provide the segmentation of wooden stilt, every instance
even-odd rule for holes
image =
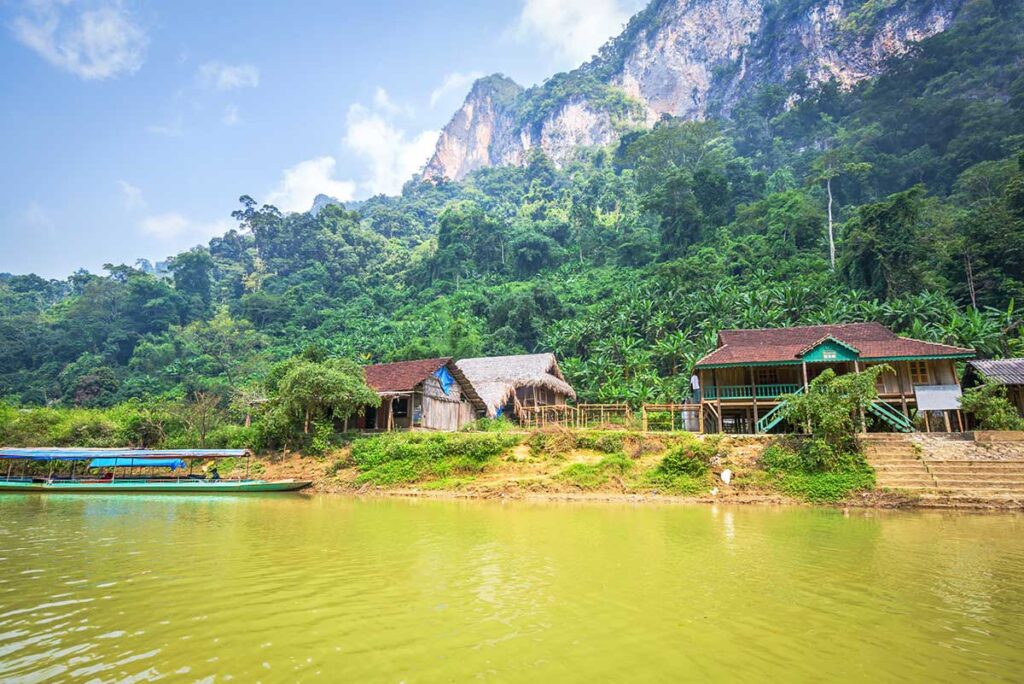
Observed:
[[[950,418],[948,409],[942,412],[946,432],[948,433],[952,432]]]
[[[756,380],[756,375],[752,366],[749,369],[749,373],[752,391],[753,413],[753,420],[751,432],[755,434],[758,432],[757,428],[757,424],[759,420],[759,413],[757,400],[758,396]]]
[[[724,433],[724,425],[721,408],[721,390],[717,378],[717,369],[712,369],[712,381],[715,388],[716,400],[717,430],[718,433]]]
[[[909,364],[905,360],[904,362],[898,363],[896,369],[901,398],[901,407],[905,417],[909,419],[910,417],[907,400],[906,387],[904,381],[904,375],[909,381]]]

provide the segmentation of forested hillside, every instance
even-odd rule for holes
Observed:
[[[652,130],[629,131],[612,147],[580,149],[576,159],[560,168],[536,151],[524,167],[483,168],[460,182],[409,182],[400,197],[375,197],[353,208],[287,215],[244,196],[235,215],[239,228],[172,259],[168,278],[122,264],[52,282],[30,275],[0,276],[0,394],[11,404],[107,406],[134,399],[189,401],[200,393],[226,405],[258,390],[272,364],[314,346],[327,355],[368,362],[434,355],[462,356],[551,350],[584,400],[637,402],[683,396],[692,362],[710,349],[719,328],[878,320],[914,337],[974,347],[985,357],[1024,353],[1022,317],[1013,304],[1024,300],[1024,16],[1020,1],[972,0],[950,30],[928,39],[888,66],[885,74],[845,92],[834,83],[812,89],[796,74],[787,84],[766,86],[741,101],[725,119],[689,123],[666,117]],[[830,264],[829,208],[835,237],[836,265]]]

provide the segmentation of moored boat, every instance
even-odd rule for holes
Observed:
[[[310,481],[293,479],[271,480],[249,478],[251,453],[247,450],[194,450],[86,449],[45,448],[0,448],[0,464],[6,462],[6,468],[0,471],[0,492],[74,493],[230,493],[285,492],[301,490],[311,485]],[[221,479],[217,465],[226,459],[245,459],[245,477]],[[197,461],[202,466],[198,475],[195,471]]]

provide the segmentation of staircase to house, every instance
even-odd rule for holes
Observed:
[[[787,401],[783,400],[760,418],[755,425],[755,432],[759,434],[766,433],[780,423],[785,417],[783,410],[788,403]],[[799,387],[793,394],[798,395],[803,393],[803,387]]]
[[[914,428],[913,424],[904,414],[893,409],[887,404],[881,401],[877,401],[867,408],[871,413],[879,418],[897,432],[908,433],[913,432]]]
[[[971,507],[1024,506],[1024,458],[1008,458],[992,461],[984,448],[962,439],[956,442],[955,450],[957,458],[943,458],[943,445],[933,446],[924,454],[920,443],[909,436],[896,434],[880,434],[861,437],[868,463],[875,469],[877,487],[906,493],[917,497],[920,505],[942,507]],[[978,450],[978,458],[970,458],[972,450]],[[951,440],[950,453],[954,451]]]

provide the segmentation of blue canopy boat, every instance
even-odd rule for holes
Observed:
[[[5,461],[7,468],[0,471],[0,492],[40,492],[83,493],[102,492],[233,493],[295,491],[311,486],[310,481],[292,479],[269,481],[249,478],[249,460],[252,454],[247,450],[217,450],[193,449],[171,450],[33,448],[0,448],[0,468]],[[228,458],[246,458],[245,478],[221,479],[216,469],[216,461]],[[205,475],[193,475],[194,461],[207,462],[213,466]],[[40,463],[49,464],[46,475],[29,470],[37,470]],[[167,469],[168,474],[160,475],[154,471]]]

